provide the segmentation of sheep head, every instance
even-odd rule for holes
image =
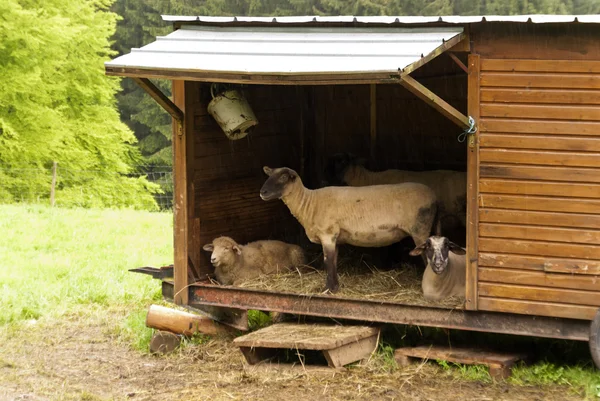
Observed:
[[[290,192],[292,184],[299,180],[298,174],[293,170],[287,167],[275,168],[273,169],[264,165],[263,170],[267,176],[270,176],[263,185],[260,191],[260,197],[265,201],[282,198]]]
[[[212,243],[207,244],[203,246],[203,250],[211,253],[211,262],[214,267],[229,266],[233,265],[238,257],[242,254],[242,249],[240,245],[235,242],[232,238],[222,236],[214,239]]]
[[[422,244],[413,249],[409,254],[413,256],[417,256],[425,252],[428,262],[434,273],[439,274],[445,271],[448,264],[448,256],[450,251],[458,255],[463,255],[467,252],[463,248],[457,245],[444,236],[431,236]]]

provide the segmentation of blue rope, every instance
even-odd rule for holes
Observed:
[[[475,124],[475,120],[470,116],[469,117],[469,127],[464,130],[458,137],[457,140],[461,143],[465,141],[467,137],[467,135],[471,135],[476,133],[477,132],[477,128]]]

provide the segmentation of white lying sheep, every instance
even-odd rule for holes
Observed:
[[[429,186],[435,193],[438,200],[440,217],[449,215],[457,217],[465,228],[466,226],[466,173],[448,170],[420,171],[397,170],[391,169],[379,172],[371,171],[364,167],[355,156],[345,153],[340,153],[330,157],[325,173],[329,185],[345,185],[357,187],[371,185],[394,184],[406,182],[416,182]]]
[[[409,253],[414,256],[419,255],[424,253],[428,262],[422,280],[422,288],[425,299],[437,301],[453,296],[465,297],[466,267],[466,251],[443,236],[431,236],[422,244],[418,246]]]
[[[306,263],[305,253],[301,247],[276,240],[264,240],[252,242],[245,245],[240,245],[230,237],[222,236],[214,239],[212,243],[204,245],[203,249],[211,253],[211,262],[215,268],[215,275],[218,282],[225,285],[236,285],[264,274],[275,274],[279,272],[283,272]]]
[[[306,189],[296,171],[285,167],[273,169],[265,166],[264,171],[269,177],[261,188],[260,195],[263,200],[281,199],[304,228],[309,241],[322,245],[327,275],[327,289],[332,292],[338,291],[339,285],[337,271],[337,244],[347,244],[363,247],[383,247],[397,242],[410,235],[417,245],[422,243],[429,237],[437,209],[435,193],[427,186],[416,183],[409,183],[363,187],[327,187],[314,190]]]

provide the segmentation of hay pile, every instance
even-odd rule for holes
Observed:
[[[334,295],[340,297],[394,302],[415,305],[438,306],[450,308],[462,308],[463,300],[456,298],[452,298],[439,302],[428,301],[423,298],[421,283],[423,268],[404,263],[389,270],[381,270],[356,255],[351,254],[338,260],[338,270],[340,285],[340,291]],[[263,276],[245,282],[239,286],[243,288],[277,292],[284,292],[308,295],[322,294],[326,284],[326,271],[309,266],[305,266],[295,271],[273,275]],[[318,265],[320,259],[317,255],[311,265]]]

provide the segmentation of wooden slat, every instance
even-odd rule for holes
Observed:
[[[600,276],[550,273],[528,270],[506,269],[497,268],[479,267],[479,278],[480,282],[487,282],[522,285],[530,285],[544,287],[587,290],[600,292]]]
[[[598,27],[594,24],[540,24],[502,23],[505,29],[498,29],[497,23],[472,25],[474,38],[472,45],[472,52],[480,54],[482,58],[491,59],[520,59],[553,60],[575,60],[587,62],[591,60],[600,60],[600,48],[597,41]]]
[[[493,134],[485,133],[480,136],[480,146],[483,148],[489,147],[500,148],[507,148],[541,150],[552,150],[600,152],[600,137],[573,137],[565,136],[543,135],[509,134],[511,133]]]
[[[580,213],[600,214],[600,200],[592,199],[557,197],[524,196],[518,195],[481,194],[479,198],[479,206],[483,208],[504,209],[510,209],[530,211],[544,211],[557,212]]]
[[[552,302],[568,304],[596,306],[600,306],[600,292],[579,290],[551,288],[547,288],[536,286],[517,285],[480,282],[479,287],[479,293],[481,296],[514,299],[539,301],[540,302]]]
[[[379,335],[379,328],[364,326],[348,326],[316,324],[278,323],[253,332],[237,338],[232,341],[237,346],[294,349],[326,350],[333,349],[366,338]]]
[[[593,198],[595,199],[600,198],[600,185],[596,184],[590,184],[551,182],[525,181],[497,179],[480,179],[479,186],[480,193],[533,195],[566,197]]]
[[[488,87],[481,90],[481,102],[516,103],[573,104],[600,104],[600,91],[596,90],[576,89],[539,89],[517,88]]]
[[[507,299],[498,299],[486,297],[480,297],[479,302],[480,310],[513,313],[542,316],[559,317],[575,319],[580,319],[591,320],[595,315],[598,308],[593,306],[588,306],[572,305],[561,303],[538,302],[532,301],[526,301]]]
[[[553,257],[560,257],[597,260],[600,259],[600,247],[593,245],[570,244],[541,241],[535,241],[491,238],[479,237],[479,250],[482,252],[493,252],[517,254],[546,256]]]
[[[567,213],[540,212],[513,210],[491,209],[480,209],[479,218],[480,222],[497,223],[524,224],[550,226],[580,228],[588,228],[597,229],[600,225],[600,215]]]
[[[586,152],[569,152],[565,151],[559,152],[555,151],[525,150],[510,150],[499,148],[493,149],[481,149],[480,154],[480,162],[505,163],[530,164],[556,166],[589,167],[600,167],[600,153]]]
[[[188,229],[189,217],[187,176],[188,178],[187,151],[187,137],[191,128],[187,122],[188,118],[185,118],[182,135],[179,135],[176,120],[173,118],[173,134],[172,136],[174,176],[174,203],[173,207],[174,217],[174,289],[175,295],[174,300],[176,304],[188,304],[188,291],[184,290],[188,284]],[[172,82],[173,103],[185,114],[185,81],[177,80]]]
[[[539,72],[582,73],[600,73],[600,62],[596,61],[551,60],[512,59],[483,59],[481,65],[482,71],[502,71],[525,72]]]
[[[457,45],[462,42],[468,42],[468,37],[466,33],[462,32],[446,41],[432,52],[423,56],[417,61],[413,63],[406,67],[402,70],[401,77],[404,78],[419,68],[428,63],[435,58],[449,49]],[[468,47],[468,43],[464,44]]]
[[[600,169],[594,168],[547,167],[519,165],[486,165],[482,164],[480,168],[480,176],[486,178],[494,177],[499,178],[553,181],[577,182],[600,183]]]
[[[479,140],[478,136],[472,139],[476,140],[473,147],[468,145],[467,152],[467,230],[466,236],[467,256],[466,284],[465,293],[465,308],[468,310],[478,310],[478,302],[477,286],[478,278],[478,210],[479,182]],[[479,124],[480,106],[480,89],[479,84],[480,62],[480,56],[471,53],[468,57],[469,70],[468,81],[468,114],[475,119],[476,123]]]
[[[482,117],[517,118],[556,120],[600,121],[600,107],[592,105],[591,106],[575,105],[542,105],[520,104],[486,103],[481,103],[481,113]]]
[[[593,89],[600,89],[600,75],[590,74],[572,74],[550,73],[519,73],[487,72],[481,72],[481,87],[492,87],[547,88]]]
[[[496,267],[510,269],[522,269],[537,270],[549,272],[574,274],[593,275],[600,275],[600,261],[594,261],[577,259],[557,258],[550,258],[537,256],[517,255],[498,253],[491,253],[481,252],[479,255],[479,262],[480,266],[491,267]]]
[[[565,228],[536,226],[514,225],[483,223],[479,227],[479,233],[480,237],[503,238],[530,240],[535,240],[584,244],[591,244],[600,245],[600,231],[596,230],[569,229]]]
[[[377,150],[377,85],[371,83],[370,88],[370,100],[369,104],[370,108],[370,162],[374,164],[376,160]]]
[[[547,121],[520,119],[481,118],[480,129],[482,132],[517,133],[528,133],[549,134],[566,135],[589,136],[597,136],[600,131],[600,123],[591,121],[587,122],[557,121]]]

